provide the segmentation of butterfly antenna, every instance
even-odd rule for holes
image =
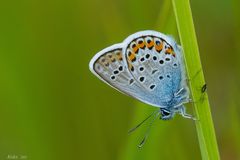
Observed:
[[[152,128],[153,123],[156,119],[158,117],[159,113],[157,113],[150,123],[145,133],[144,137],[138,146],[138,148],[142,148],[145,143],[148,136],[150,132],[151,126]]]
[[[128,131],[128,134],[132,133],[134,131],[138,128],[146,121],[155,114],[158,110],[157,110],[152,113],[147,117],[140,123],[133,128]]]

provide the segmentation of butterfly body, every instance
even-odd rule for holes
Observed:
[[[175,41],[170,37],[155,31],[142,31],[131,35],[128,37],[121,43],[113,45],[97,53],[92,59],[89,66],[91,71],[99,78],[107,84],[123,93],[133,97],[143,102],[160,108],[161,119],[170,119],[178,112],[188,119],[190,116],[186,114],[183,104],[189,102],[189,93],[186,81],[185,69],[184,66],[181,47],[177,45]]]

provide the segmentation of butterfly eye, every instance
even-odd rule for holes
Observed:
[[[166,109],[161,109],[161,112],[162,116],[169,116],[170,115],[170,111]]]

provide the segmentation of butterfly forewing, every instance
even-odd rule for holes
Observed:
[[[125,62],[124,57],[122,53],[122,45],[124,44],[118,44],[109,47],[101,51],[94,56],[90,63],[90,68],[92,72],[102,80],[108,84],[112,87],[126,94],[146,103],[151,104],[153,103],[149,103],[150,99],[152,98],[151,95],[146,95],[144,89],[139,82],[138,83],[130,73]]]

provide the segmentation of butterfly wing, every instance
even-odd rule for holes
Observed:
[[[152,99],[150,99],[150,103],[160,106],[168,106],[169,102],[173,99],[174,94],[181,88],[186,86],[185,81],[184,66],[180,49],[172,38],[161,33],[153,31],[142,31],[129,36],[123,43],[125,44],[123,51],[125,62],[127,64],[130,73],[134,78],[144,89],[146,95],[152,95]]]
[[[122,53],[122,49],[124,44],[116,44],[114,45],[109,47],[105,49],[104,49],[95,55],[90,62],[89,67],[92,72],[99,78],[106,83],[112,87],[123,93],[133,97],[143,102],[153,105],[150,100],[152,98],[151,95],[146,95],[145,90],[139,82],[135,80],[133,76],[132,76],[127,68],[127,64],[125,62],[124,57]]]

